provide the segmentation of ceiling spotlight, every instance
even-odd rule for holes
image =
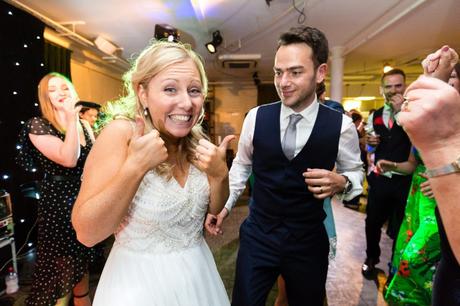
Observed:
[[[383,72],[386,73],[393,69],[393,68],[389,63],[385,63],[383,68]]]
[[[212,41],[205,44],[206,47],[208,51],[212,54],[216,53],[217,51],[217,47],[222,44],[223,39],[220,33],[221,32],[217,30],[212,33]]]
[[[178,42],[180,39],[180,34],[177,29],[167,24],[156,24],[155,26],[155,30],[154,37],[158,40],[166,40],[170,42]]]

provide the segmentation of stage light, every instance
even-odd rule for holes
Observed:
[[[177,29],[167,24],[156,24],[155,27],[154,37],[158,40],[166,39],[167,41],[172,42],[178,42],[180,39],[180,34]]]
[[[209,53],[213,54],[217,52],[217,47],[222,44],[223,39],[220,33],[221,32],[217,30],[212,33],[212,41],[205,44],[206,47]]]

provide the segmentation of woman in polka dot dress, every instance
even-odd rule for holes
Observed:
[[[92,304],[88,296],[89,288],[88,262],[92,256],[92,250],[84,246],[77,241],[75,232],[70,222],[72,209],[81,184],[80,179],[85,161],[94,140],[90,127],[78,120],[79,107],[74,107],[78,99],[73,86],[69,80],[57,73],[50,73],[40,81],[38,89],[42,117],[35,117],[29,120],[20,135],[21,152],[18,156],[18,163],[29,171],[36,167],[41,168],[46,175],[41,184],[41,197],[38,203],[38,233],[37,262],[34,274],[34,280],[31,292],[26,301],[26,305],[67,305],[72,292],[75,306],[87,306]]]

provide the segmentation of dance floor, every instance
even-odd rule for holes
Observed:
[[[338,239],[336,259],[330,262],[327,283],[327,301],[329,306],[351,306],[358,305],[362,306],[381,305],[386,305],[382,296],[382,291],[388,271],[387,264],[389,260],[391,247],[391,241],[383,232],[381,245],[382,249],[381,263],[377,266],[380,271],[374,280],[367,280],[362,277],[360,269],[365,257],[364,213],[346,208],[340,202],[333,202],[333,207]],[[247,201],[243,199],[239,202],[239,206],[235,207],[231,214],[224,224],[224,235],[217,237],[206,237],[210,247],[213,252],[219,270],[230,297],[233,284],[235,264],[238,247],[238,236],[239,226],[249,212],[246,205]],[[31,253],[19,262],[20,291],[13,295],[0,297],[0,306],[22,306],[30,289],[35,255]],[[94,272],[91,277],[91,292],[93,295],[100,275]],[[270,295],[266,305],[273,305],[276,294],[276,285]]]

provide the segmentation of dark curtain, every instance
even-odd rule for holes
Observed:
[[[44,49],[44,57],[45,65],[49,72],[57,72],[67,77],[71,80],[71,73],[70,64],[71,54],[71,50],[61,47],[49,42],[45,42]]]
[[[16,165],[14,159],[17,153],[17,143],[19,131],[23,128],[25,122],[33,116],[39,115],[37,88],[38,82],[47,72],[44,60],[44,40],[43,35],[45,26],[41,21],[9,4],[0,0],[0,103],[1,107],[0,116],[0,193],[6,190],[11,196],[13,211],[14,227],[17,250],[25,241],[25,237],[35,221],[37,205],[35,192],[24,193],[25,183],[30,183],[40,178],[38,173],[26,173]],[[0,262],[5,263],[4,257],[11,257],[11,251],[7,248],[0,248]],[[0,225],[0,236],[6,235],[5,228]],[[30,248],[26,246],[22,251],[23,252]],[[0,281],[0,287],[5,283]],[[0,219],[5,218],[1,214]]]

